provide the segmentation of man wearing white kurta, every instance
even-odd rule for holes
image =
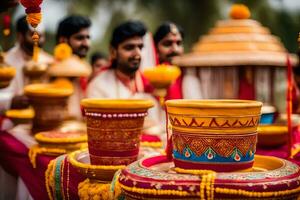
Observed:
[[[138,21],[129,21],[115,28],[111,42],[110,54],[112,63],[110,67],[101,72],[92,80],[88,86],[87,93],[87,98],[102,98],[123,99],[142,98],[156,100],[151,95],[145,92],[150,92],[149,85],[147,87],[147,82],[142,76],[139,70],[141,59],[141,51],[143,47],[143,37],[146,32],[146,29],[142,23]],[[158,105],[155,109],[150,109],[149,114],[157,123],[158,121]]]
[[[25,16],[18,19],[16,27],[17,35],[17,42],[15,46],[8,51],[5,55],[5,62],[16,69],[16,74],[14,78],[8,87],[0,90],[1,98],[1,105],[0,110],[5,110],[9,108],[11,103],[12,98],[17,95],[23,95],[23,91],[25,80],[24,74],[23,73],[23,69],[26,63],[32,59],[33,47],[33,42],[31,38],[33,32],[30,28],[26,21]],[[38,58],[38,63],[48,64],[53,61],[52,57],[41,49]],[[39,45],[40,47],[44,43],[45,39],[43,32],[38,29],[40,37]]]
[[[73,53],[77,56],[82,59],[86,58],[88,51],[90,47],[90,32],[91,22],[89,18],[79,15],[72,15],[65,18],[59,23],[56,38],[58,43],[67,43],[71,48]],[[79,76],[78,78],[71,80],[74,88],[74,93],[69,99],[68,105],[69,115],[77,119],[81,119],[81,114],[80,103],[81,99],[85,97],[85,93],[84,89],[80,83]]]
[[[23,90],[25,82],[25,78],[23,73],[23,69],[26,63],[32,59],[33,47],[33,42],[31,38],[33,32],[28,25],[24,16],[18,19],[16,26],[17,30],[17,41],[16,45],[7,52],[5,56],[5,62],[16,69],[16,74],[14,78],[8,87],[0,90],[0,111],[6,110],[10,108],[12,100],[15,96],[23,95]],[[14,199],[16,196],[16,199],[30,199],[30,196],[21,178],[18,178],[18,187],[15,177],[11,176],[7,173],[0,167],[0,188],[1,190],[0,199]],[[44,51],[40,50],[38,59],[38,63],[48,64],[53,61],[51,56]],[[11,127],[9,120],[5,120],[0,128],[7,129]],[[39,46],[42,46],[43,42],[45,41],[44,34],[38,29],[40,37]],[[16,136],[22,143],[24,137],[23,132],[18,132]]]

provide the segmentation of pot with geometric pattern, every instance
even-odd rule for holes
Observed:
[[[85,99],[81,101],[87,121],[88,147],[92,166],[93,165],[127,165],[137,160],[139,150],[141,130],[142,130],[145,116],[147,115],[147,110],[154,105],[151,100],[133,99]]]
[[[257,134],[257,128],[261,112],[262,102],[243,100],[170,100],[166,102],[168,118],[169,123],[172,128],[172,146],[173,160],[176,168],[187,170],[211,170],[219,172],[225,172],[248,169],[252,167],[254,160],[254,155],[256,150]]]

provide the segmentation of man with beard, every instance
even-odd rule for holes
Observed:
[[[173,57],[176,56],[182,55],[184,51],[183,43],[184,33],[182,28],[174,23],[170,22],[165,22],[159,26],[154,35],[154,41],[157,52],[159,63],[163,63],[170,64]]]
[[[141,21],[128,21],[116,27],[113,32],[110,44],[110,55],[111,63],[109,67],[101,72],[92,80],[88,86],[87,93],[88,98],[98,98],[121,99],[131,99],[136,98],[151,99],[155,101],[151,94],[146,94],[152,92],[152,88],[147,81],[142,75],[139,69],[142,57],[141,56],[141,51],[143,47],[143,37],[146,32],[146,28]],[[149,116],[157,123],[159,114],[158,105],[155,109],[150,109]]]
[[[163,22],[157,29],[154,35],[154,41],[157,54],[158,62],[158,64],[165,64],[170,65],[172,60],[175,56],[179,56],[183,54],[184,50],[183,44],[184,34],[183,29],[179,26],[172,22]],[[179,99],[183,98],[182,89],[182,76],[180,76],[169,88],[167,94],[165,98],[166,100],[171,99]]]
[[[18,18],[16,25],[17,40],[16,45],[7,52],[5,56],[5,61],[7,64],[16,68],[16,74],[14,78],[9,87],[1,90],[0,91],[1,94],[6,95],[13,97],[11,105],[12,108],[20,108],[27,107],[28,103],[25,96],[23,96],[23,91],[25,80],[24,74],[23,73],[23,69],[26,63],[32,59],[33,51],[33,47],[34,43],[32,39],[33,30],[28,24],[26,20],[26,16]],[[53,60],[51,56],[42,50],[39,50],[38,63],[43,63],[48,64],[52,62]],[[43,31],[41,31],[41,26],[39,26],[37,30],[40,38],[39,41],[39,46],[42,47],[45,41],[45,35]]]
[[[64,19],[59,23],[56,37],[57,43],[67,43],[71,48],[74,54],[81,58],[85,58],[87,55],[88,51],[90,47],[90,36],[89,29],[91,25],[91,20],[83,16],[77,15],[71,15],[73,16],[69,16]]]
[[[73,55],[78,57],[81,59],[85,59],[88,53],[90,46],[90,32],[91,22],[89,18],[83,16],[77,15],[72,15],[65,18],[59,23],[56,36],[56,40],[58,44],[62,43],[66,43],[71,47]],[[88,77],[69,77],[69,79],[72,83],[74,91],[73,95],[69,98],[68,107],[70,117],[78,119],[81,119],[81,114],[80,103],[81,99],[85,98],[86,89],[88,80]],[[82,63],[78,63],[78,59],[73,59],[79,64],[77,65],[82,66]],[[76,70],[74,66],[74,70]]]
[[[134,98],[138,96],[142,93],[149,91],[149,85],[146,81],[141,74],[139,70],[141,59],[141,51],[143,47],[143,37],[146,32],[146,28],[141,22],[137,21],[129,21],[122,24],[115,28],[113,32],[112,37],[110,44],[110,54],[111,64],[109,68],[99,73],[90,83],[88,87],[87,93],[88,97],[93,98]]]

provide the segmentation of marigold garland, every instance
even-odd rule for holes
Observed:
[[[213,200],[214,198],[214,193],[215,193],[238,196],[243,197],[257,198],[278,197],[286,196],[295,194],[300,192],[300,187],[294,188],[296,189],[289,190],[270,192],[261,192],[249,191],[238,189],[223,188],[217,187],[218,188],[213,188],[214,182],[214,178],[213,174],[207,174],[209,175],[204,175],[204,179],[203,176],[201,182],[200,186],[200,190],[201,191],[196,194],[199,195],[201,199]],[[166,195],[171,196],[169,195],[180,196],[190,196],[190,193],[186,192],[187,191],[171,190],[166,190],[148,189],[133,187],[126,186],[120,183],[120,185],[122,189],[130,192],[142,194],[157,195]],[[205,189],[206,191],[206,195],[208,195],[205,199]],[[210,175],[211,177],[208,176]]]
[[[52,159],[48,165],[47,170],[45,172],[45,182],[46,188],[48,195],[49,199],[51,200],[55,199],[53,197],[53,192],[51,188],[54,188],[54,171],[56,163],[56,159],[53,160]]]
[[[3,32],[4,36],[8,36],[9,35],[11,31],[10,30],[11,19],[10,15],[6,14],[3,16]]]
[[[42,17],[41,10],[40,6],[42,2],[42,0],[20,0],[21,4],[27,9],[25,11],[27,15],[26,18],[27,22],[34,28],[34,33],[32,37],[33,42],[34,40],[33,55],[33,59],[36,63],[38,61],[38,57],[39,51],[38,43],[39,37],[35,29],[41,21]]]
[[[122,169],[126,167],[125,165],[95,165],[87,164],[79,162],[75,159],[75,155],[79,153],[77,152],[83,151],[85,150],[80,150],[78,151],[77,151],[70,153],[68,157],[69,157],[69,161],[71,164],[72,165],[77,167],[77,168],[94,169],[112,170],[117,170]]]
[[[41,21],[42,17],[42,14],[40,13],[28,13],[26,17],[27,22],[34,28],[36,28]]]
[[[34,169],[35,167],[36,169],[36,158],[38,154],[46,154],[50,155],[48,154],[59,155],[67,153],[67,150],[59,148],[52,148],[40,147],[39,145],[35,145],[29,149],[29,151],[28,155],[31,163]]]
[[[120,190],[116,190],[115,192],[111,192],[110,190],[111,184],[109,183],[103,183],[96,181],[92,181],[89,179],[85,179],[83,182],[79,183],[78,188],[78,195],[81,200],[95,200],[93,199],[102,200],[117,199],[117,198],[120,194],[121,193]]]

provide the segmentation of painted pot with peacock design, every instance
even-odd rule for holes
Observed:
[[[221,172],[241,170],[251,168],[253,164],[256,149],[257,135],[257,128],[261,112],[262,102],[243,100],[170,100],[166,102],[169,123],[172,128],[172,150],[175,167],[185,169],[206,169]]]
[[[85,115],[87,119],[87,123],[88,145],[91,163],[94,165],[127,165],[137,160],[139,149],[141,131],[143,127],[144,121],[148,108],[152,107],[153,105],[152,101],[148,100],[126,99],[85,99],[80,102],[84,109]]]

